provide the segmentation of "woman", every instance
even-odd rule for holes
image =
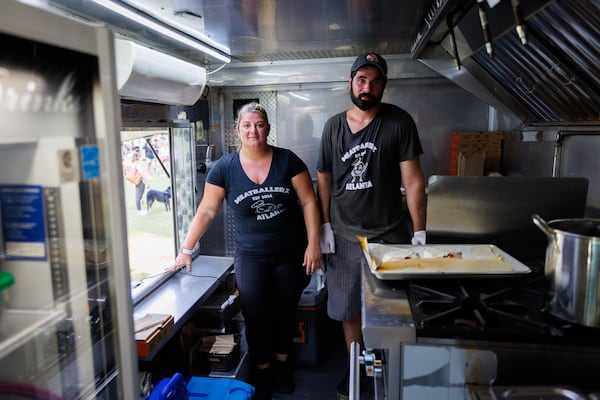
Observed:
[[[234,214],[236,250],[234,260],[235,277],[240,296],[240,304],[246,327],[245,333],[251,359],[256,367],[253,379],[256,399],[270,399],[273,388],[282,393],[292,393],[296,387],[287,362],[295,326],[295,311],[303,290],[310,280],[310,275],[322,266],[322,261],[319,243],[319,213],[311,178],[306,166],[291,150],[271,146],[267,142],[270,127],[266,111],[257,102],[243,105],[238,114],[236,128],[241,144],[240,151],[225,155],[216,163],[207,176],[203,198],[194,217],[180,253],[172,270],[185,266],[191,272],[192,250],[216,215],[224,199]]]
[[[125,175],[129,181],[133,183],[135,188],[135,202],[137,215],[146,215],[147,211],[142,209],[142,202],[145,189],[147,188],[146,175],[145,167],[139,150],[133,153],[131,163],[128,167],[125,168]]]

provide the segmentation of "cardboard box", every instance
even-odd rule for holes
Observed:
[[[135,319],[135,334],[137,353],[139,358],[146,358],[152,355],[162,342],[168,338],[170,334],[174,329],[174,318],[172,315],[162,314],[145,314],[145,315]]]
[[[499,131],[491,132],[454,132],[450,134],[450,146],[449,175],[485,175],[491,172],[496,172],[499,170],[502,156],[502,144],[504,133]]]
[[[457,176],[482,176],[484,172],[484,167],[486,159],[486,152],[479,152],[467,154],[460,152],[458,159]]]

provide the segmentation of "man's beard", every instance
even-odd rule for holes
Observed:
[[[350,89],[350,96],[353,103],[355,105],[360,109],[364,111],[368,110],[380,104],[382,96],[376,97],[370,94],[364,93],[359,95],[358,97],[353,95],[352,89]]]

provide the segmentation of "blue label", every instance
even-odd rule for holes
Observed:
[[[99,153],[98,146],[94,145],[89,145],[87,146],[82,146],[80,150],[81,165],[82,173],[82,180],[88,180],[100,177],[100,170]]]
[[[43,190],[41,186],[27,185],[0,185],[0,204],[2,219],[2,227],[4,258],[8,260],[46,260],[47,256],[46,247],[46,231],[44,213]]]

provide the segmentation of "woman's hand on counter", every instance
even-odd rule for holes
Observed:
[[[165,270],[173,272],[179,271],[185,268],[186,268],[187,273],[191,273],[192,269],[192,256],[187,254],[179,253],[175,260],[175,264],[168,268]]]

